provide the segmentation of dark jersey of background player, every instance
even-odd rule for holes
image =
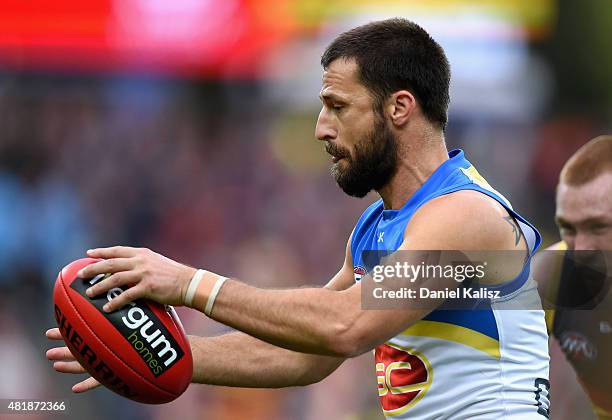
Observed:
[[[546,288],[554,290],[555,310],[548,311],[547,318],[548,329],[574,370],[579,381],[593,405],[599,419],[612,419],[612,310],[612,297],[610,291],[610,284],[612,244],[612,136],[600,136],[579,149],[565,165],[561,173],[557,193],[556,221],[563,241],[548,249],[575,251],[575,258],[565,258],[559,274]],[[572,262],[583,257],[587,251],[603,251],[596,255],[607,265],[607,272],[596,271]],[[568,387],[562,387],[552,390],[555,400],[572,397],[564,394]]]

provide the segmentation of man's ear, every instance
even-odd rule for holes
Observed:
[[[399,127],[404,126],[409,120],[417,106],[416,99],[412,93],[406,90],[400,90],[392,94],[388,100],[386,108],[391,121],[395,127]]]

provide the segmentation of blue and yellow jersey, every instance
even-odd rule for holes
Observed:
[[[376,349],[375,356],[379,395],[384,414],[389,417],[426,419],[437,418],[505,418],[540,419],[548,416],[549,363],[547,334],[544,313],[541,309],[509,310],[504,307],[516,296],[529,296],[533,299],[539,299],[536,286],[526,267],[522,274],[497,287],[500,292],[500,298],[488,300],[476,310],[449,310],[437,309]],[[449,159],[441,165],[399,210],[385,210],[381,199],[375,202],[363,213],[356,226],[352,237],[351,250],[356,279],[367,272],[363,258],[363,251],[396,251],[404,240],[404,232],[412,216],[422,205],[439,196],[461,190],[475,190],[495,199],[515,218],[525,237],[532,255],[539,246],[542,239],[536,229],[513,209],[509,201],[487,183],[459,149],[449,153]]]

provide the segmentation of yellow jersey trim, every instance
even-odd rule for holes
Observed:
[[[421,320],[402,332],[400,335],[430,337],[460,343],[478,350],[500,360],[500,345],[499,341],[477,331],[461,326],[444,322],[435,321]]]

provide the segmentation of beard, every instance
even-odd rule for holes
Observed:
[[[396,137],[389,128],[385,120],[377,114],[373,130],[356,143],[352,154],[346,149],[328,142],[326,148],[327,152],[335,156],[344,158],[344,168],[341,168],[342,161],[336,163],[331,167],[331,172],[341,189],[349,196],[361,198],[373,190],[378,190],[388,183],[396,171],[398,164],[398,143]]]

